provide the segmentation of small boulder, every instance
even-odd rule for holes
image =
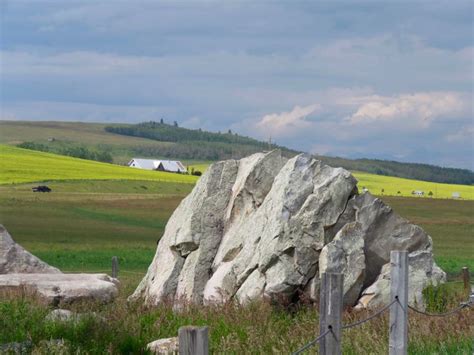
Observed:
[[[106,303],[111,301],[117,296],[118,292],[116,280],[105,274],[6,274],[0,276],[0,292],[10,293],[15,292],[25,292],[33,294],[46,303],[54,306],[73,303],[82,300],[92,300]]]
[[[60,274],[60,270],[49,265],[27,251],[14,241],[4,226],[0,224],[0,274],[21,273],[37,273]]]
[[[178,337],[174,337],[170,338],[166,338],[157,340],[152,342],[147,345],[147,350],[151,352],[152,354],[167,355],[171,355],[178,354],[179,350],[179,348]]]

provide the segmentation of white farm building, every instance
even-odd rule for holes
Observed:
[[[164,160],[145,159],[137,158],[133,158],[127,165],[130,167],[148,170],[154,170],[170,172],[179,173],[185,173],[187,172],[186,168],[180,161]]]

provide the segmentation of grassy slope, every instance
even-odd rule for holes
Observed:
[[[47,142],[48,138],[53,137],[57,140],[61,140],[91,144],[109,144],[119,146],[150,145],[155,145],[158,143],[147,139],[135,137],[121,136],[103,131],[106,124],[98,123],[62,122],[53,122],[45,121],[37,122],[15,121],[0,121],[0,143],[12,145],[27,141],[34,141]]]
[[[1,158],[0,167],[0,184],[15,183],[20,183],[40,181],[76,179],[93,179],[97,180],[101,179],[116,180],[124,179],[131,180],[149,180],[188,183],[194,183],[197,179],[192,176],[175,174],[163,172],[147,171],[103,163],[40,152],[23,149],[5,145],[0,145],[0,154]]]
[[[123,136],[107,132],[103,129],[107,124],[97,123],[63,122],[52,122],[46,121],[36,122],[14,121],[0,121],[0,144],[15,145],[23,142],[32,141],[48,145],[84,145],[94,148],[101,148],[111,152],[114,158],[115,163],[123,164],[130,160],[134,155],[130,150],[134,147],[162,147],[171,146],[175,143],[153,141],[148,139],[136,137]],[[57,140],[52,143],[47,142],[49,137],[53,137]]]

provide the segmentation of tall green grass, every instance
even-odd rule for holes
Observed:
[[[114,304],[104,305],[87,303],[70,306],[73,311],[85,315],[76,321],[49,321],[45,318],[50,309],[46,306],[18,295],[13,299],[0,299],[0,343],[19,342],[28,342],[33,353],[49,355],[47,341],[51,339],[63,339],[64,353],[95,354],[136,354],[145,353],[146,344],[157,339],[177,336],[179,327],[188,325],[209,326],[210,353],[229,354],[270,354],[291,353],[316,337],[319,331],[317,307],[303,305],[290,312],[259,301],[242,307],[234,304],[216,306],[187,306],[176,312],[170,304],[163,304],[150,309],[138,303],[127,303],[123,294]],[[469,330],[471,318],[467,310],[447,319],[425,317],[409,312],[409,354],[472,354],[473,345]],[[342,350],[344,354],[388,354],[388,314],[384,315],[358,327],[343,331],[342,339],[343,343]],[[366,312],[355,313],[344,312],[343,323],[347,324],[367,317]],[[308,353],[314,353],[316,346]]]

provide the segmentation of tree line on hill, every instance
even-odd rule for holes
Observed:
[[[231,144],[250,145],[264,149],[268,148],[268,144],[249,137],[242,136],[234,133],[230,130],[225,133],[218,133],[210,132],[199,129],[188,129],[180,127],[176,123],[172,125],[160,122],[151,121],[141,123],[134,125],[128,125],[106,126],[105,131],[125,135],[139,137],[168,142],[187,142],[194,141],[215,142]]]
[[[109,151],[97,150],[99,151],[92,150],[84,146],[57,146],[53,147],[49,145],[44,144],[35,142],[23,142],[23,143],[16,145],[21,148],[51,153],[79,158],[83,159],[109,163],[113,163],[113,158]]]
[[[152,147],[146,146],[138,147],[134,147],[134,153],[146,157],[157,156],[193,160],[216,160],[229,159],[233,158],[238,159],[263,150],[275,149],[276,148],[281,149],[284,155],[289,157],[298,154],[298,152],[281,146],[274,145],[251,138],[239,135],[234,133],[230,130],[225,133],[218,133],[206,131],[199,129],[188,129],[180,127],[176,123],[172,125],[161,122],[150,121],[133,125],[123,125],[107,126],[104,128],[107,132],[129,136],[145,138],[163,142],[170,142],[175,144],[165,147]]]
[[[133,125],[117,125],[104,127],[107,132],[130,136],[146,138],[160,141],[177,143],[166,147],[134,147],[134,154],[150,157],[156,156],[194,160],[217,160],[233,158],[240,158],[259,151],[278,148],[282,150],[284,156],[291,157],[300,152],[280,146],[273,145],[248,137],[241,136],[231,132],[223,133],[210,132],[199,129],[195,130],[179,127],[176,121],[172,125],[164,123],[162,119],[160,122],[149,121]],[[466,169],[446,168],[426,164],[408,163],[371,159],[357,159],[353,160],[337,157],[318,156],[316,157],[331,166],[340,167],[353,171],[360,171],[375,174],[442,183],[461,184],[474,185],[474,172]]]
[[[373,159],[358,159],[352,160],[343,158],[335,157],[318,156],[316,157],[329,165],[334,166],[339,166],[352,171],[359,171],[366,172],[378,175],[391,176],[410,179],[442,183],[472,185],[474,184],[474,172],[466,169],[450,168],[441,167],[427,164],[413,163],[403,163],[399,162]]]

